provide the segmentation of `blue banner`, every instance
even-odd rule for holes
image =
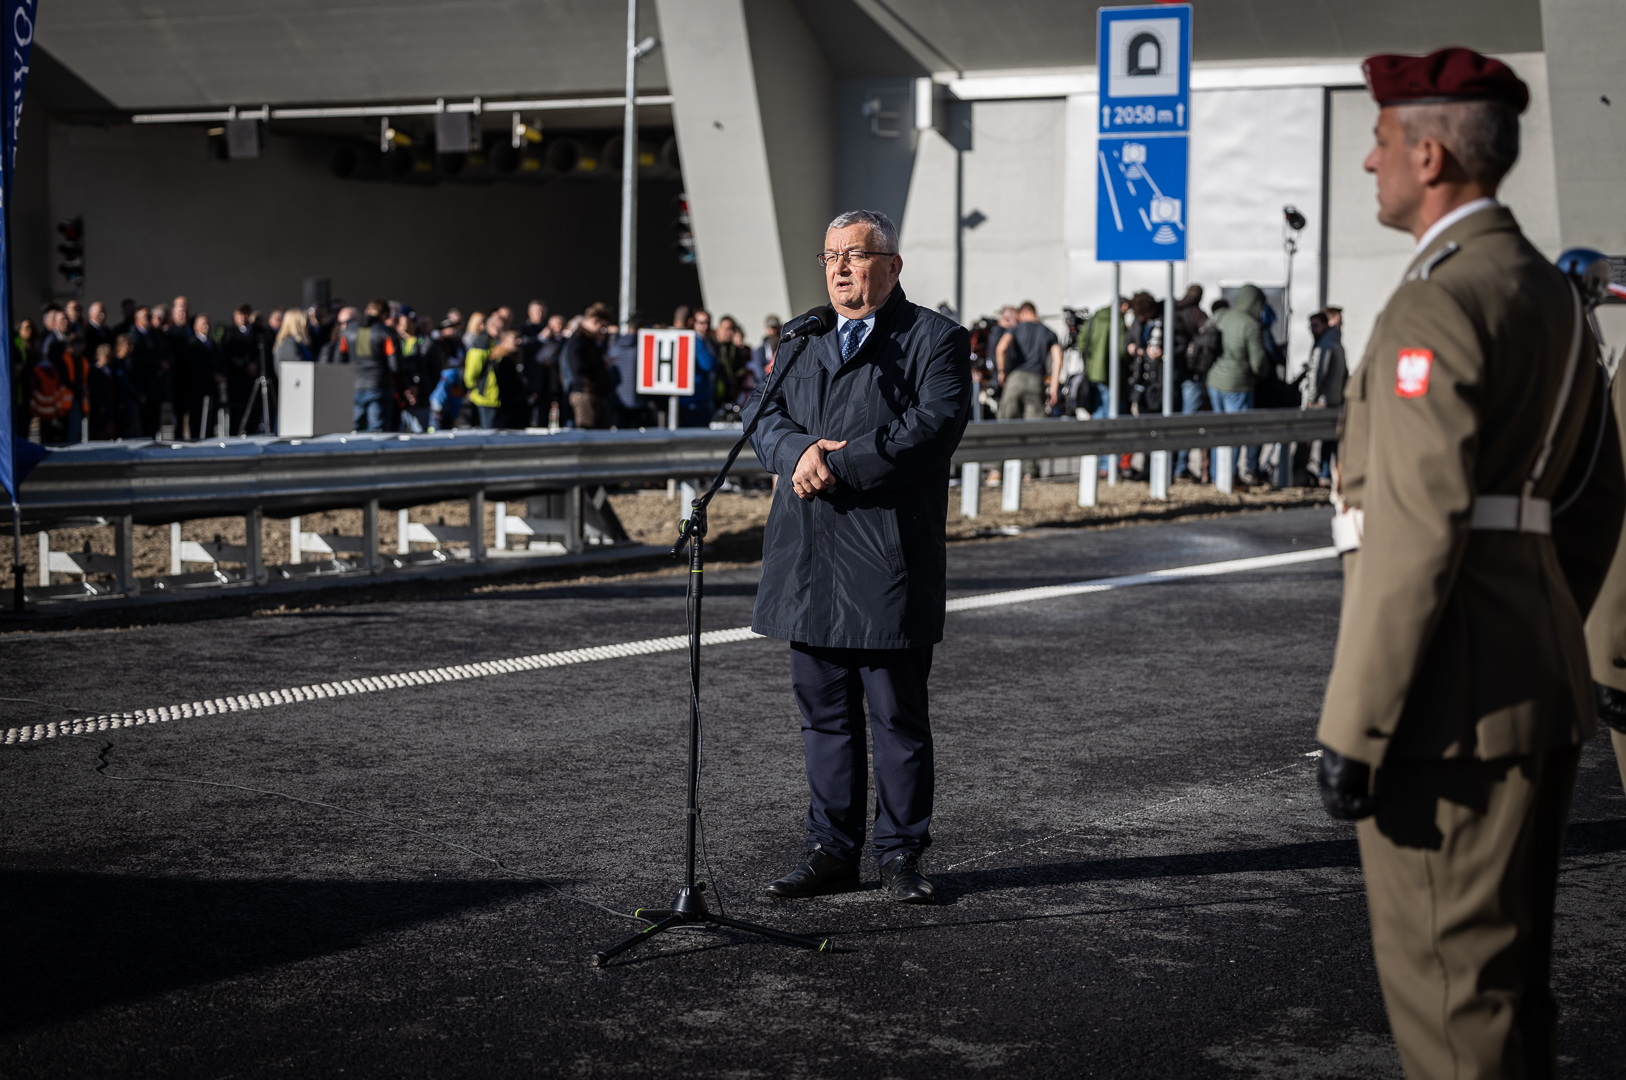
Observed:
[[[0,433],[0,486],[15,504],[17,499],[18,478],[13,444],[15,425],[12,409],[16,406],[11,378],[13,339],[10,261],[11,191],[16,162],[17,134],[23,106],[24,89],[36,22],[38,0],[0,0],[4,5],[6,42],[3,57],[3,84],[7,98],[0,122],[0,220],[0,324],[0,397],[6,430]]]

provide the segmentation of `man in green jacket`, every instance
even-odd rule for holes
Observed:
[[[1109,404],[1111,304],[1100,307],[1079,331],[1075,347],[1086,360],[1086,376],[1094,387],[1097,403],[1091,417],[1102,418],[1107,417]],[[1124,318],[1129,309],[1128,301],[1120,297],[1118,301],[1120,382],[1127,367],[1127,336]]]
[[[1207,384],[1212,408],[1217,413],[1248,411],[1253,408],[1255,383],[1266,363],[1260,316],[1265,305],[1264,295],[1258,287],[1248,284],[1239,289],[1232,304],[1216,318],[1222,341],[1221,353],[1209,370]],[[1246,485],[1258,484],[1259,447],[1248,445],[1243,465],[1243,448],[1237,448],[1235,461],[1243,466],[1239,471],[1239,479]]]

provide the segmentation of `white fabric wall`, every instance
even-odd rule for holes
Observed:
[[[1283,249],[1283,205],[1295,205],[1308,219],[1294,264],[1292,331],[1290,357],[1295,370],[1305,362],[1310,344],[1303,320],[1318,304],[1322,115],[1320,87],[1199,91],[1193,95],[1188,197],[1188,262],[1174,267],[1177,294],[1193,281],[1205,287],[1205,309],[1223,283],[1284,284],[1287,264]],[[1095,261],[1097,95],[1081,94],[1068,98],[1068,139],[1065,223],[1069,302],[1096,308],[1111,296],[1111,264]],[[1167,292],[1166,264],[1125,263],[1121,273],[1125,296],[1143,288],[1160,298]]]

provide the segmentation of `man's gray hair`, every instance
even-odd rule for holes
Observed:
[[[888,253],[897,254],[899,241],[897,226],[884,214],[878,211],[860,210],[852,210],[840,214],[828,225],[826,233],[860,224],[868,225],[880,235],[882,243]]]
[[[1518,116],[1511,107],[1500,101],[1487,100],[1398,106],[1399,118],[1405,130],[1408,144],[1413,145],[1422,138],[1435,138],[1454,156],[1475,183],[1494,190],[1516,162],[1520,151],[1520,128]]]

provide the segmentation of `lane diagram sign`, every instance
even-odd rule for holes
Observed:
[[[1101,8],[1098,12],[1098,70],[1101,76],[1097,156],[1097,261],[1184,261],[1186,252],[1188,145],[1190,109],[1191,6],[1184,4],[1126,8]]]
[[[695,391],[696,331],[677,329],[644,329],[639,331],[639,346],[636,389],[639,394],[676,396],[689,396]]]

